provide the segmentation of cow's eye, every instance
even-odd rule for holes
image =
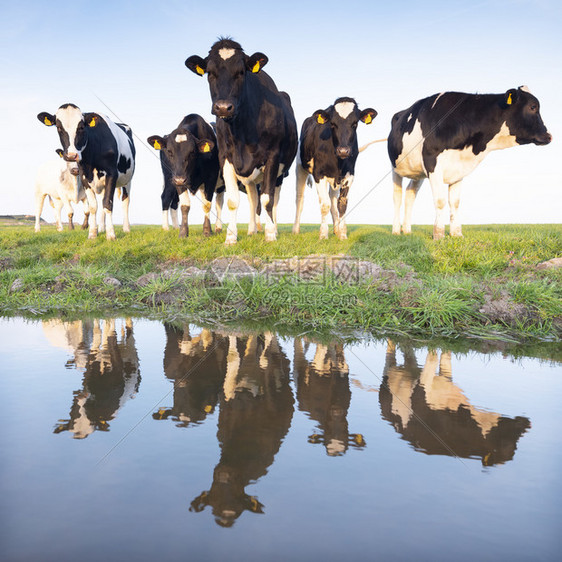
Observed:
[[[532,104],[530,107],[531,111],[535,111],[534,112],[538,110],[536,109],[538,109],[536,104]]]

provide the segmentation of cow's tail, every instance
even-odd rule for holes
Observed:
[[[370,142],[364,145],[359,148],[359,154],[371,145],[377,143],[385,142],[389,139],[388,138],[384,138],[382,139],[378,139]]]

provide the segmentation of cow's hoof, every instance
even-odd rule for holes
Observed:
[[[116,240],[116,238],[115,234],[112,234],[106,233],[106,239],[109,241]]]
[[[232,239],[227,238],[225,241],[225,245],[228,246],[232,246],[236,244],[237,242],[236,238],[230,238]]]
[[[123,232],[126,233],[130,233],[130,227],[126,226],[128,227],[123,226]]]
[[[412,234],[411,233],[411,228],[409,227],[407,227],[402,229],[403,234],[408,235]]]
[[[276,234],[273,230],[273,232],[265,232],[265,241],[268,242],[272,242],[277,240]]]
[[[165,231],[169,231],[169,226],[165,225],[163,225],[162,228]]]
[[[454,237],[463,237],[462,230],[460,227],[459,228],[451,229],[450,234]]]
[[[347,240],[348,237],[347,236],[345,233],[342,233],[337,236],[337,238],[340,240]]]
[[[445,234],[445,229],[443,228],[434,227],[433,234],[433,240],[440,240],[444,238]]]
[[[203,232],[203,236],[206,237],[210,237],[212,233],[211,230],[204,230]]]
[[[292,229],[292,233],[295,234],[299,234],[300,232],[300,226],[296,226],[294,225]]]
[[[222,233],[222,227],[215,227],[215,234],[219,234]]]

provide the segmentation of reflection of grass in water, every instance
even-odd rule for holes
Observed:
[[[464,238],[449,238],[433,243],[430,226],[415,227],[411,236],[392,236],[387,226],[349,226],[349,239],[341,242],[331,235],[328,240],[318,240],[318,226],[303,226],[301,235],[292,235],[289,226],[281,226],[278,242],[265,244],[262,233],[248,238],[241,226],[238,245],[224,247],[224,234],[204,238],[199,227],[192,227],[190,238],[180,239],[176,231],[163,232],[158,226],[134,226],[129,236],[117,230],[118,240],[110,244],[102,234],[95,240],[88,240],[85,231],[57,233],[51,224],[35,235],[31,226],[0,226],[0,311],[7,313],[66,313],[136,308],[168,318],[191,315],[207,321],[244,321],[261,322],[319,330],[354,328],[429,336],[447,336],[560,338],[562,309],[562,272],[553,270],[535,271],[535,264],[562,254],[562,226],[550,225],[464,226]],[[199,278],[183,282],[177,277],[165,278],[158,276],[140,288],[135,281],[143,274],[177,266],[203,266],[214,258],[236,255],[246,259],[258,268],[270,259],[314,254],[347,254],[399,272],[393,284],[356,285],[338,284],[329,278],[322,284],[281,281],[272,288],[264,279],[232,281],[211,287]],[[485,316],[479,311],[488,302],[505,303],[506,318]],[[117,278],[122,284],[117,288],[105,282],[107,277]],[[9,291],[15,279],[21,279],[21,290]],[[415,278],[407,273],[414,270]]]

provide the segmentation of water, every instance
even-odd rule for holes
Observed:
[[[530,358],[514,359],[499,352],[458,354],[384,340],[347,343],[203,329],[192,325],[179,328],[139,319],[31,322],[19,319],[0,320],[0,514],[0,557],[4,560],[373,560],[377,559],[488,560],[556,560],[561,556],[562,472],[561,422],[562,372],[560,364]]]

